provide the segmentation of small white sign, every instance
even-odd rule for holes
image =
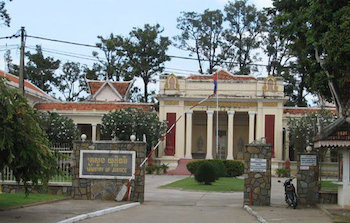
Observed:
[[[300,165],[303,166],[316,166],[317,164],[317,156],[315,155],[301,155],[300,158]]]
[[[309,166],[300,166],[300,170],[309,170]]]
[[[250,171],[253,172],[266,172],[267,168],[267,160],[265,159],[251,158],[250,161]]]

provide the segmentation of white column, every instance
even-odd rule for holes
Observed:
[[[225,159],[229,160],[233,160],[234,159],[233,154],[233,129],[234,117],[235,111],[227,111],[228,117],[228,142],[227,146],[228,150],[227,158]]]
[[[92,128],[92,141],[96,141],[96,134],[97,124],[91,124]]]
[[[249,116],[249,139],[248,143],[249,143],[253,142],[254,138],[254,133],[255,127],[254,129],[255,123],[255,116],[256,112],[252,111],[250,111],[248,112]]]
[[[213,154],[212,156],[213,150],[213,146],[212,142],[213,136],[213,117],[214,111],[206,111],[207,113],[207,150],[206,159],[213,159]]]
[[[343,155],[343,191],[342,196],[343,194],[342,200],[343,198],[342,206],[343,208],[350,205],[350,199],[349,201],[350,194],[349,186],[350,168],[350,151],[343,149],[342,153]]]
[[[185,158],[188,159],[192,159],[192,118],[193,110],[186,112],[186,151]]]

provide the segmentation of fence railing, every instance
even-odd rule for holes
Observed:
[[[71,172],[72,154],[72,149],[70,144],[58,144],[53,146],[51,149],[60,153],[60,155],[58,159],[57,158],[58,167],[61,173],[62,174],[58,175],[52,177],[54,178],[50,179],[50,182],[71,182],[72,178]],[[13,174],[13,171],[6,167],[3,173],[3,181],[9,181],[7,182],[15,181],[17,181],[16,180]],[[0,177],[0,181],[2,180]]]

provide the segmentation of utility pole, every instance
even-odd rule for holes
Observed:
[[[24,95],[25,90],[24,89],[24,61],[25,43],[25,39],[24,41],[25,35],[25,27],[21,27],[21,40],[20,57],[19,75],[19,90],[22,95]]]

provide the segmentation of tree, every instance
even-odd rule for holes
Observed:
[[[279,14],[278,18],[283,25],[282,33],[284,37],[292,41],[291,48],[294,54],[298,58],[297,65],[302,64],[298,67],[304,69],[305,81],[305,85],[311,92],[320,94],[336,102],[338,106],[341,103],[336,98],[335,90],[342,86],[350,75],[349,71],[350,67],[350,38],[348,34],[350,17],[349,11],[350,7],[350,2],[343,0],[320,1],[312,0],[308,1],[286,0],[274,0],[273,4]]]
[[[10,27],[10,23],[11,19],[5,8],[5,1],[0,1],[0,20],[3,21],[3,24],[8,27]],[[13,0],[8,0],[11,1]]]
[[[129,72],[129,76],[130,80],[134,76],[142,78],[144,85],[144,102],[148,102],[148,84],[156,81],[154,78],[158,73],[161,73],[164,69],[164,63],[170,60],[170,57],[165,54],[168,49],[168,47],[171,43],[168,37],[164,37],[159,35],[164,31],[160,29],[160,24],[153,26],[146,24],[143,29],[139,28],[134,28],[130,33],[130,38],[126,44],[126,48],[128,59]]]
[[[327,111],[323,109],[313,113],[309,113],[302,117],[296,117],[288,119],[288,125],[290,134],[290,138],[291,146],[296,150],[294,151],[300,152],[304,151],[306,147],[309,143],[313,143],[315,136],[320,132],[318,131],[322,129],[334,121],[338,117]]]
[[[257,53],[254,53],[254,50],[258,49],[262,42],[262,36],[266,29],[266,16],[262,11],[258,11],[254,5],[247,5],[247,0],[243,0],[241,1],[230,2],[225,6],[224,10],[226,14],[225,20],[229,22],[229,29],[225,29],[224,36],[228,46],[232,46],[229,51],[227,56],[230,60],[227,66],[228,70],[232,70],[238,63],[238,74],[249,74],[251,70],[253,62],[259,60]]]
[[[204,62],[209,62],[207,73],[213,73],[216,66],[220,66],[226,58],[225,57],[226,48],[225,50],[222,46],[228,46],[222,44],[223,42],[222,38],[223,26],[223,13],[219,10],[215,10],[211,11],[207,9],[201,14],[193,12],[182,12],[182,16],[177,19],[177,28],[183,31],[182,32],[181,35],[175,36],[174,39],[176,41],[175,46],[186,51],[190,51],[190,55],[195,54],[198,61],[199,69],[199,73],[203,74],[204,70],[203,66]]]
[[[145,133],[147,141],[151,145],[159,140],[165,132],[167,128],[166,122],[160,122],[158,117],[156,113],[146,112],[140,109],[134,108],[127,108],[106,114],[102,118],[102,132],[107,135],[111,136],[111,138],[116,137],[120,140],[129,140],[131,135],[135,135],[138,139],[142,140]]]
[[[55,71],[59,68],[60,64],[60,60],[56,60],[51,57],[44,57],[41,46],[37,45],[35,54],[33,54],[29,51],[25,53],[29,60],[25,67],[25,74],[31,82],[47,93],[50,93],[52,90],[52,85],[58,85],[58,81],[55,75]]]
[[[53,112],[41,112],[40,115],[40,124],[43,130],[46,132],[48,140],[53,144],[57,144],[64,143],[72,144],[73,140],[75,140],[77,136],[77,132],[76,127],[72,119],[65,117]]]
[[[11,89],[4,83],[4,79],[0,77],[0,165],[0,171],[4,170],[5,167],[9,167],[12,171],[17,181],[24,183],[25,193],[28,194],[31,188],[38,187],[40,182],[46,185],[50,178],[58,173],[57,163],[57,159],[49,147],[49,142],[44,131],[39,127],[39,117],[36,111],[28,105],[27,99],[22,96],[16,89]]]
[[[122,36],[115,36],[112,32],[107,40],[101,36],[98,36],[98,39],[100,39],[100,43],[96,43],[96,45],[103,53],[103,57],[100,57],[98,52],[93,51],[93,56],[95,56],[99,62],[99,64],[94,64],[94,69],[96,73],[96,76],[103,77],[103,79],[108,80],[113,79],[117,81],[124,77],[124,73],[126,68],[126,59],[125,55],[126,55],[124,48],[124,44],[125,40]]]
[[[58,89],[63,95],[66,101],[75,101],[84,99],[84,97],[78,97],[82,94],[81,93],[85,91],[87,87],[83,72],[84,68],[80,65],[80,63],[71,62],[67,62],[63,65],[62,69],[62,73],[57,77],[57,83],[55,83],[55,84]]]

